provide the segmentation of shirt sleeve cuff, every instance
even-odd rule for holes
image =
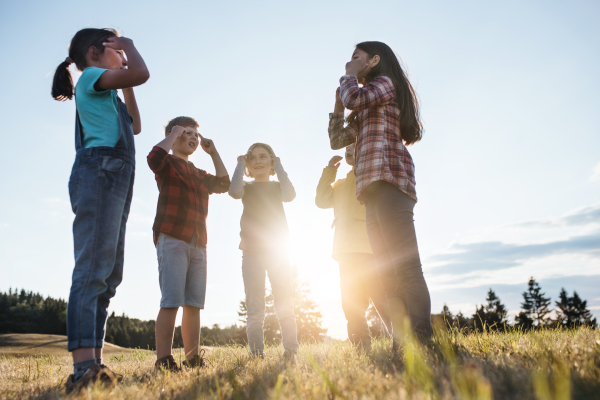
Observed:
[[[169,153],[162,148],[158,146],[154,146],[152,150],[152,152],[153,152],[162,157],[166,157],[168,154]]]
[[[281,163],[282,162],[274,162],[273,164],[273,168],[276,173],[278,174],[282,172],[285,172]]]
[[[358,83],[358,81],[356,76],[352,75],[343,75],[340,79],[340,84],[344,83],[342,82],[348,80],[352,80],[356,82],[357,85]]]

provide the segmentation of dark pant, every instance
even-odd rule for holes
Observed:
[[[354,344],[370,347],[371,339],[367,319],[365,315],[371,300],[377,312],[381,318],[386,328],[391,332],[391,328],[387,301],[382,284],[378,276],[375,260],[373,254],[359,253],[338,255],[340,272],[340,282],[342,302],[342,307],[347,321],[348,339]]]
[[[394,337],[398,341],[402,341],[404,336],[403,330],[405,317],[409,319],[413,331],[421,338],[429,338],[432,334],[430,314],[431,310],[430,295],[423,276],[417,243],[413,217],[413,209],[416,203],[413,199],[388,182],[379,181],[369,185],[367,194],[366,205],[367,210],[366,219],[369,238],[377,262],[378,272],[386,293],[389,305]]]
[[[80,348],[103,348],[108,305],[122,279],[124,255],[125,231],[131,203],[135,168],[128,157],[122,157],[116,152],[109,149],[90,148],[78,153],[69,182],[69,191],[72,208],[75,215],[73,226],[75,263],[67,313],[68,351]]]

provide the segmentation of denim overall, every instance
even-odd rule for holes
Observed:
[[[67,310],[68,351],[72,351],[79,348],[103,348],[108,305],[122,279],[124,256],[124,244],[126,225],[131,204],[135,170],[135,158],[134,137],[131,124],[132,120],[124,103],[118,98],[119,139],[115,147],[83,148],[83,132],[78,112],[76,114],[75,134],[76,156],[69,182],[69,192],[72,209],[75,214],[73,226],[75,265]]]

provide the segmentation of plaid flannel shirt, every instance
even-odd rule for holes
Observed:
[[[345,108],[358,112],[357,118],[344,127],[344,113],[331,113],[328,132],[332,149],[340,149],[356,142],[355,155],[356,191],[358,200],[364,204],[365,200],[364,191],[369,184],[379,180],[389,182],[417,201],[415,186],[414,163],[401,138],[400,130],[399,109],[395,102],[395,91],[391,78],[384,76],[379,76],[360,89],[356,76],[345,75],[340,78],[340,95]]]
[[[195,167],[193,163],[169,154],[162,148],[155,146],[147,157],[148,164],[155,175],[159,191],[159,195],[156,215],[153,227],[155,245],[161,232],[184,241],[190,243],[195,233],[197,237],[196,245],[207,247],[207,236],[206,219],[208,211],[208,202],[209,194],[227,192],[230,184],[229,176],[217,177]]]

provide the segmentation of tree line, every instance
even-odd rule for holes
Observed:
[[[455,316],[451,313],[448,307],[444,305],[441,313],[432,315],[433,323],[439,327],[450,327],[473,331],[517,329],[526,330],[561,327],[566,328],[573,328],[584,326],[596,328],[598,325],[587,306],[587,300],[582,300],[575,290],[571,296],[563,287],[558,296],[559,300],[554,302],[557,308],[551,309],[551,298],[546,296],[538,282],[532,276],[528,282],[527,290],[522,293],[523,299],[520,312],[515,316],[514,321],[510,321],[508,317],[508,311],[494,291],[490,288],[487,294],[486,303],[477,306],[474,314],[470,317],[465,317],[460,311]]]
[[[432,321],[437,328],[449,327],[472,331],[518,329],[526,330],[558,327],[571,328],[582,326],[597,327],[597,320],[592,315],[587,306],[587,301],[580,298],[575,290],[571,296],[563,287],[555,303],[556,309],[551,309],[551,302],[535,279],[531,278],[523,295],[522,308],[513,321],[508,320],[508,311],[491,287],[487,294],[486,303],[477,306],[474,314],[468,317],[459,312],[455,316],[445,304],[440,314],[432,314]],[[32,333],[66,335],[66,318],[67,302],[62,299],[56,299],[30,291],[9,289],[9,292],[0,292],[0,333]],[[155,350],[155,320],[146,321],[122,315],[117,315],[113,312],[108,318],[106,329],[106,341],[124,347]],[[298,330],[298,339],[302,342],[323,342],[326,338],[326,329],[322,327],[322,315],[317,309],[317,305],[311,297],[307,282],[301,280],[295,271],[293,280],[294,292],[293,297]],[[211,327],[201,327],[201,344],[205,346],[217,346],[233,344],[245,345],[247,341],[245,326],[246,322],[246,311],[245,302],[241,300],[238,314],[241,325],[236,324],[222,328],[216,324]],[[265,342],[276,344],[280,342],[281,334],[273,303],[273,295],[269,292],[266,298]],[[385,329],[375,309],[371,307],[367,312],[368,325],[373,336],[385,336]],[[180,327],[175,329],[174,347],[184,347]]]
[[[49,296],[45,297],[38,293],[10,288],[8,292],[0,292],[0,333],[30,333],[67,335],[66,320],[67,302],[62,299],[55,299]],[[105,341],[123,347],[155,350],[155,319],[147,321],[129,317],[124,314],[116,316],[114,312],[108,316]],[[317,309],[317,305],[312,298],[307,282],[300,279],[295,270],[293,282],[293,297],[298,328],[298,339],[302,342],[311,341],[322,342],[325,338],[326,329],[322,328],[322,315]],[[205,346],[218,346],[234,344],[247,344],[245,321],[245,302],[241,301],[240,316],[241,325],[236,324],[222,328],[216,324],[211,327],[201,327],[201,344]],[[271,293],[266,297],[265,340],[269,343],[278,343],[281,337],[278,322],[273,305],[273,297]],[[180,326],[175,328],[174,347],[183,347],[183,343]]]
[[[67,301],[61,299],[55,299],[49,296],[45,297],[31,291],[9,289],[9,292],[0,292],[0,333],[29,333],[67,335],[66,324]],[[116,316],[114,312],[108,316],[105,341],[123,347],[155,350],[155,320],[146,321],[134,318],[130,318],[124,314]],[[216,324],[211,327],[201,327],[201,341],[204,346],[217,346],[235,343],[243,345],[246,341],[245,327],[234,325],[223,328]],[[175,329],[174,347],[183,347],[183,343],[180,326]]]

